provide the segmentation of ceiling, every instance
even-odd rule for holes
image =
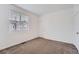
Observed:
[[[43,15],[49,13],[50,13],[53,12],[51,13],[65,9],[72,8],[74,6],[71,4],[17,4],[18,6],[24,9],[29,11],[38,15]]]

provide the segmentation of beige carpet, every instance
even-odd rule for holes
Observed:
[[[76,54],[78,52],[75,46],[74,45],[61,42],[50,40],[49,40],[42,38],[37,38],[35,39],[34,39],[30,41],[17,45],[3,50],[1,51],[0,52],[0,53],[5,54]]]

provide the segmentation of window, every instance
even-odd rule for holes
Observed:
[[[22,13],[12,10],[10,10],[9,15],[9,31],[26,31],[28,28],[28,23],[29,17]]]

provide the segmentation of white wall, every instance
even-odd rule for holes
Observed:
[[[7,41],[6,36],[7,38],[7,18],[8,14],[7,16],[8,12],[7,13],[8,9],[7,7],[9,6],[5,4],[6,5],[0,5],[0,49],[4,46]]]
[[[73,37],[74,35],[73,42],[74,44],[77,48],[79,52],[79,33],[77,36],[76,32],[79,32],[79,4],[75,5],[74,6],[74,17],[73,30]]]
[[[31,39],[36,38],[38,35],[37,34],[38,34],[38,16],[33,14],[18,7],[12,5],[0,5],[0,18],[1,20],[0,20],[0,24],[2,24],[2,25],[0,25],[0,49],[3,49],[24,42],[25,41],[31,40]],[[26,31],[26,32],[8,32],[8,30],[7,30],[8,28],[5,28],[8,27],[8,25],[6,21],[6,25],[5,22],[6,20],[8,20],[8,12],[9,12],[9,9],[14,9],[20,11],[20,12],[24,13],[27,15],[31,18],[29,19],[29,31]],[[5,33],[3,33],[4,32],[4,27],[7,33],[7,38],[3,39],[5,34]],[[3,33],[3,37],[1,33],[1,31]],[[5,27],[3,25],[5,25]],[[7,12],[7,13],[6,12]],[[1,36],[2,36],[2,37]]]
[[[63,10],[56,12],[47,14],[40,17],[40,31],[39,35],[42,37],[43,37],[53,40],[65,42],[70,43],[72,43],[73,33],[72,35],[73,32],[72,27],[73,29],[72,25],[73,19],[73,15],[72,8],[68,8],[70,9]]]

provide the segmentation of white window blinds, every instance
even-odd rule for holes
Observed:
[[[9,15],[9,31],[26,31],[28,29],[28,25],[29,17],[22,13],[12,10],[10,10]]]

